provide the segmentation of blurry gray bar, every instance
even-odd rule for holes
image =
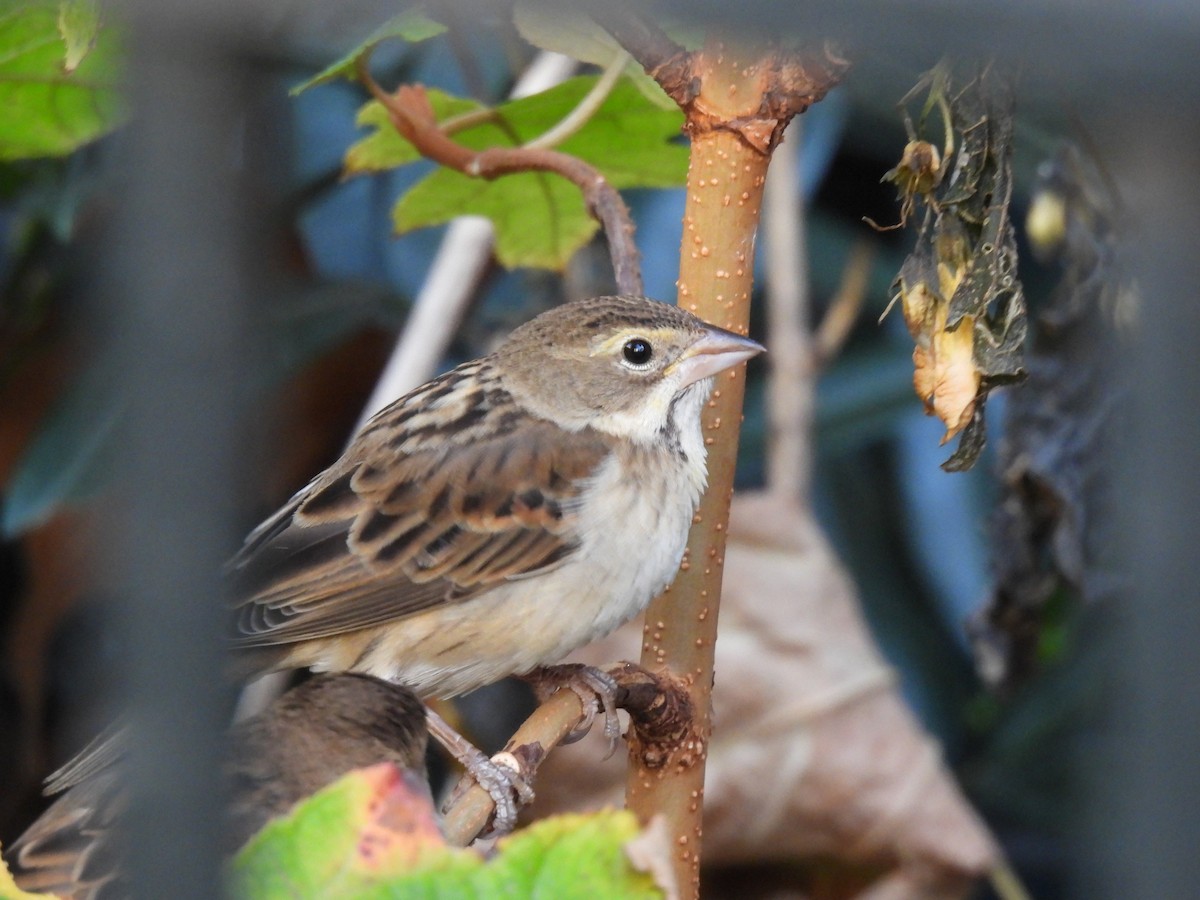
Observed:
[[[119,162],[123,185],[113,241],[104,257],[102,309],[109,332],[106,351],[115,361],[127,407],[120,453],[121,486],[106,533],[112,590],[120,608],[127,714],[134,727],[128,774],[132,800],[125,837],[125,865],[135,897],[210,898],[218,896],[220,801],[217,773],[219,741],[228,721],[227,690],[221,682],[222,618],[220,567],[237,532],[234,518],[239,416],[247,375],[250,261],[254,244],[245,204],[254,189],[245,182],[243,133],[249,76],[231,37],[239,25],[226,4],[200,3],[184,14],[182,4],[148,2],[127,5],[132,35],[128,72],[135,119],[122,140],[128,155]]]
[[[1118,465],[1120,540],[1131,561],[1132,595],[1120,614],[1110,648],[1115,679],[1113,717],[1101,755],[1092,760],[1091,784],[1100,836],[1084,860],[1088,877],[1098,879],[1077,896],[1120,898],[1178,898],[1195,896],[1200,879],[1200,521],[1200,257],[1196,247],[1200,201],[1200,133],[1194,115],[1196,97],[1173,96],[1169,85],[1158,85],[1142,95],[1148,102],[1127,107],[1104,133],[1112,140],[1116,175],[1130,204],[1129,228],[1135,234],[1136,271],[1141,297],[1136,351],[1128,362],[1136,425]]]

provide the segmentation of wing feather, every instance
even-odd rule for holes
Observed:
[[[395,403],[370,422],[344,456],[256,530],[231,564],[237,595],[236,646],[263,647],[331,636],[402,619],[441,604],[467,601],[499,583],[559,564],[578,548],[578,502],[589,478],[612,450],[610,437],[588,430],[570,432],[520,410],[487,369],[485,360],[459,368]]]

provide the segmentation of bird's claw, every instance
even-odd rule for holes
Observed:
[[[542,701],[556,690],[567,687],[580,697],[585,717],[561,743],[572,743],[579,740],[589,732],[598,711],[602,711],[604,716],[604,734],[610,744],[606,759],[614,754],[619,743],[621,732],[615,699],[618,685],[614,678],[599,668],[580,664],[563,664],[538,668],[527,677],[534,686]]]
[[[460,735],[432,708],[427,707],[427,721],[430,734],[466,769],[466,774],[458,783],[443,807],[443,811],[452,807],[463,793],[475,784],[484,789],[492,800],[495,811],[489,833],[497,836],[505,834],[514,829],[520,808],[532,802],[534,793],[527,774],[515,754],[503,752],[490,759],[472,744]]]
[[[535,795],[527,776],[518,760],[512,753],[504,752],[499,753],[489,759],[480,752],[476,751],[461,760],[467,770],[444,805],[444,809],[450,808],[464,792],[476,784],[485,790],[493,802],[494,813],[488,829],[480,836],[499,837],[512,831],[515,827],[520,809],[533,802]]]

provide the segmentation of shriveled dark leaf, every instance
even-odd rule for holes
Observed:
[[[971,468],[986,444],[986,431],[984,417],[984,408],[986,400],[986,393],[980,395],[974,406],[971,419],[963,429],[958,446],[949,458],[940,465],[943,470],[949,472],[965,471]]]
[[[1121,267],[1117,250],[1118,207],[1100,171],[1070,146],[1042,167],[1043,180],[1030,212],[1051,207],[1063,228],[1038,229],[1042,253],[1059,255],[1063,274],[1046,309],[1035,319],[1033,339],[1027,362],[1029,381],[1010,396],[1000,454],[1002,493],[993,524],[995,589],[990,602],[973,627],[980,669],[994,683],[1013,686],[1035,670],[1054,640],[1046,640],[1047,610],[1066,597],[1089,602],[1109,593],[1117,580],[1105,568],[1112,556],[1102,524],[1110,519],[1112,480],[1103,469],[1114,439],[1123,432],[1124,393],[1113,362],[1121,357],[1120,323],[1134,304],[1132,289]]]
[[[972,91],[967,90],[954,99],[952,120],[954,128],[961,141],[961,145],[954,155],[955,163],[954,173],[947,182],[947,188],[939,199],[945,205],[961,204],[968,201],[978,194],[989,148],[989,132],[987,115],[978,98]]]

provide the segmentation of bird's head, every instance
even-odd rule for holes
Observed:
[[[505,374],[506,386],[531,410],[572,430],[589,427],[642,442],[652,441],[663,431],[673,428],[673,412],[682,396],[708,397],[712,376],[763,351],[763,347],[752,340],[708,324],[683,309],[642,297],[608,296],[566,304],[542,314],[516,330],[496,353]],[[688,404],[697,414],[700,404]]]

